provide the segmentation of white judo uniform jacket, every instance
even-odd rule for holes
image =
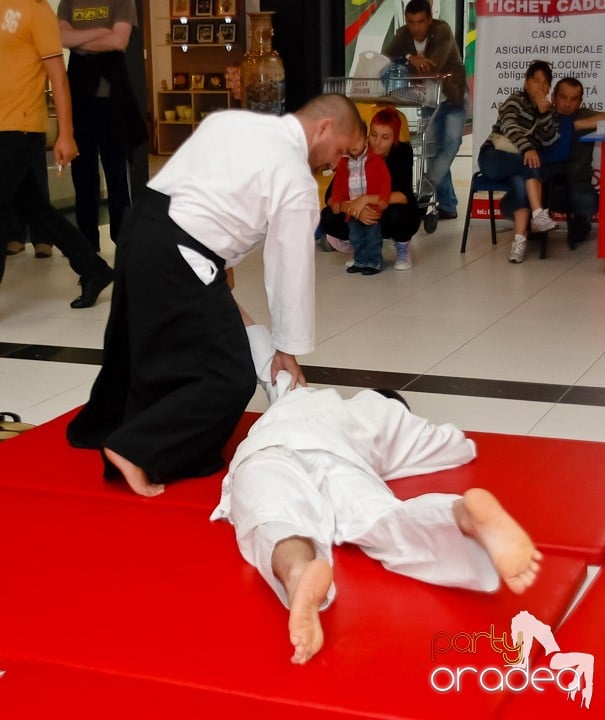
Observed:
[[[426,419],[416,416],[396,400],[389,401],[372,390],[363,390],[350,399],[343,399],[335,389],[316,389],[299,387],[287,393],[272,405],[267,410],[251,428],[247,437],[238,446],[223,482],[221,502],[212,515],[212,519],[229,517],[232,478],[240,465],[255,453],[271,447],[282,447],[297,451],[322,451],[357,466],[368,474],[384,481],[448,469],[467,463],[476,456],[475,444],[452,424],[435,425]]]
[[[257,421],[237,449],[223,482],[220,502],[210,519],[228,519],[235,527],[238,545],[244,558],[257,568],[286,606],[288,602],[283,587],[273,574],[271,563],[272,550],[280,540],[295,536],[312,538],[317,556],[332,562],[332,546],[347,542],[357,544],[364,552],[395,572],[436,584],[490,591],[497,588],[499,580],[486,553],[474,540],[463,535],[454,521],[452,506],[458,495],[431,493],[405,501],[397,500],[384,481],[453,468],[476,458],[476,445],[452,424],[436,425],[413,414],[402,403],[366,389],[349,399],[343,399],[335,389],[289,388],[290,375],[282,371],[275,386],[270,385],[269,369],[273,350],[269,333],[261,325],[247,328],[257,373],[273,404]],[[335,590],[331,586],[326,605],[332,601]]]

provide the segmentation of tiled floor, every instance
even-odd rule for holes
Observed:
[[[385,271],[369,278],[344,273],[344,255],[317,250],[317,347],[313,354],[300,359],[305,365],[322,368],[308,373],[318,381],[341,386],[342,392],[351,393],[360,385],[390,384],[403,389],[414,410],[438,421],[451,421],[467,429],[605,441],[605,266],[596,256],[596,226],[591,240],[570,252],[563,231],[551,233],[548,258],[540,261],[536,246],[522,265],[511,265],[505,260],[512,233],[506,224],[500,224],[497,247],[491,246],[487,221],[472,220],[466,255],[459,250],[471,165],[471,142],[468,136],[452,169],[460,203],[458,220],[442,221],[432,236],[421,232],[413,247],[414,267],[410,272],[397,272],[392,268],[393,249],[385,246]],[[77,311],[69,309],[69,301],[78,294],[76,278],[59,252],[48,260],[35,259],[30,249],[10,259],[0,293],[0,408],[19,412],[26,422],[41,423],[85,401],[96,371],[109,304],[109,291],[104,292],[95,308]],[[236,268],[236,297],[259,322],[268,319],[262,284],[261,254],[257,253]],[[111,262],[113,246],[104,227],[101,254]],[[265,401],[258,392],[250,407],[262,410]],[[70,352],[71,348],[94,349],[88,353]]]

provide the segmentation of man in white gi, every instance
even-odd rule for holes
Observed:
[[[346,401],[334,389],[316,390],[302,386],[292,390],[288,373],[280,372],[275,385],[271,385],[270,360],[273,351],[271,337],[263,326],[253,325],[247,328],[258,377],[274,403],[250,429],[248,437],[240,443],[223,483],[221,500],[210,519],[228,519],[235,527],[237,542],[243,557],[258,569],[289,611],[289,634],[294,649],[292,663],[304,663],[320,650],[324,640],[318,612],[330,604],[336,592],[332,581],[332,544],[353,543],[390,570],[429,583],[489,592],[498,589],[499,575],[513,592],[521,593],[536,580],[541,556],[526,533],[488,491],[476,488],[459,495],[429,494],[405,501],[397,500],[384,481],[455,467],[471,461],[476,455],[475,444],[450,423],[438,426],[412,414],[400,399],[388,398],[372,390],[364,390]]]
[[[69,426],[68,437],[74,446],[103,449],[107,473],[119,471],[136,493],[149,497],[163,491],[163,480],[212,474],[223,465],[221,452],[256,389],[256,376],[242,319],[227,282],[225,269],[233,266],[264,241],[264,277],[275,348],[271,371],[289,370],[293,384],[305,382],[295,355],[311,352],[314,346],[314,233],[319,217],[318,191],[312,171],[335,165],[349,146],[359,138],[360,119],[354,104],[342,95],[325,95],[313,99],[295,113],[279,117],[238,110],[217,112],[205,120],[149,183],[144,199],[124,223],[116,251],[117,276],[105,341],[103,366],[93,388],[89,402]]]

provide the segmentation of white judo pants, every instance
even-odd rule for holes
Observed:
[[[381,479],[332,454],[321,451],[293,451],[283,447],[271,447],[256,453],[242,463],[232,476],[231,495],[231,520],[234,524],[239,548],[244,558],[258,570],[283,603],[288,606],[284,587],[272,572],[272,553],[277,543],[294,535],[313,540],[317,557],[332,562],[332,546],[350,542],[391,571],[432,584],[491,592],[499,587],[499,578],[486,552],[475,540],[462,534],[453,518],[452,505],[459,495],[434,493],[403,501],[397,499]],[[331,586],[324,608],[332,602],[336,589]]]

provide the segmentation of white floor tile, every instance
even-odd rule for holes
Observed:
[[[528,434],[547,437],[562,437],[579,440],[587,440],[599,442],[605,442],[605,407],[598,407],[579,405],[556,404],[545,415],[531,430]]]
[[[553,405],[546,403],[485,398],[410,392],[403,390],[402,394],[415,414],[429,418],[436,423],[450,422],[467,431],[475,431],[524,435],[529,433],[544,416]]]
[[[605,387],[605,353],[603,353],[584,374],[578,381],[577,385],[584,386]]]
[[[99,368],[92,365],[0,358],[0,409],[20,414],[24,422],[30,422],[36,424],[49,420],[85,401],[88,397],[92,383],[97,376]]]

